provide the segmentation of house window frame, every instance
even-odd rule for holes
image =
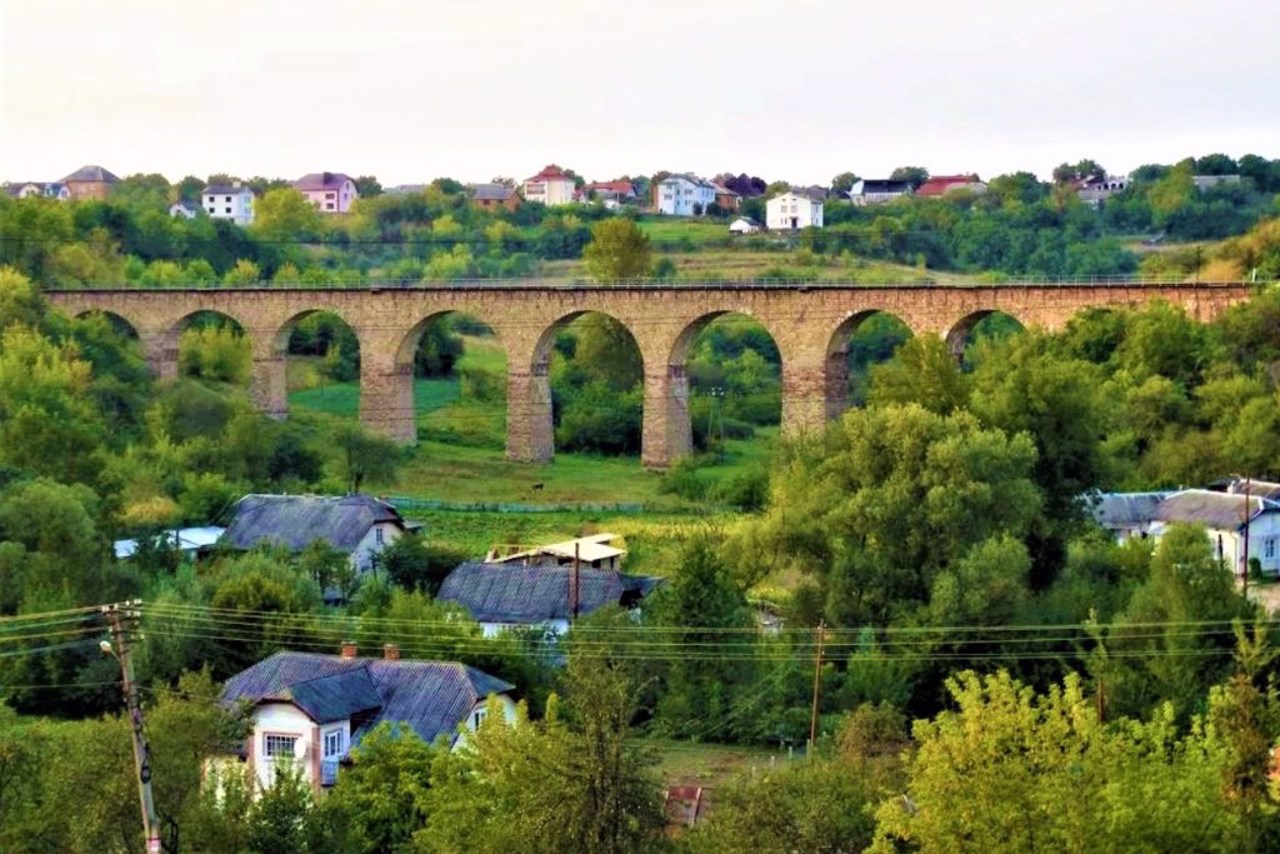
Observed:
[[[375,544],[379,546],[385,545],[385,537],[383,528],[380,526],[375,526],[374,531],[374,536]]]
[[[488,711],[487,707],[484,706],[473,709],[471,717],[472,729],[474,730],[478,730],[482,722],[487,719]]]
[[[1269,537],[1264,542],[1264,559],[1274,559],[1276,555],[1276,537]]]
[[[345,747],[344,730],[340,727],[324,732],[322,736],[322,758],[326,760],[341,758]],[[330,745],[334,745],[332,749]]]
[[[278,761],[282,759],[293,761],[296,757],[296,745],[302,736],[296,733],[278,732],[263,732],[262,737],[262,755],[265,760],[272,761]],[[287,753],[273,753],[271,748],[274,738],[277,745],[282,741],[287,741],[289,745]]]

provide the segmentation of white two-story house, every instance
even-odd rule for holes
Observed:
[[[703,214],[716,203],[717,190],[714,184],[691,174],[674,174],[656,184],[653,190],[654,196],[654,207],[659,213],[677,216],[691,216]]]
[[[458,662],[402,660],[395,645],[385,646],[383,658],[360,658],[354,644],[344,644],[341,656],[281,651],[230,678],[220,698],[225,706],[251,705],[254,725],[238,756],[250,767],[257,791],[272,786],[278,770],[286,767],[299,774],[317,793],[335,784],[348,753],[370,731],[383,722],[406,728],[430,744],[442,739],[455,748],[488,714],[490,698],[495,698],[508,722],[515,719],[514,685]],[[229,756],[215,763],[221,774],[236,767]]]
[[[230,185],[211,185],[204,188],[201,195],[201,207],[212,218],[229,220],[240,226],[247,226],[253,222],[254,212],[254,195],[251,189],[237,181]]]
[[[573,204],[576,186],[575,178],[555,164],[549,164],[536,175],[525,180],[522,185],[523,196],[526,201],[540,203],[550,206]]]
[[[794,230],[812,227],[823,228],[823,203],[805,195],[793,192],[787,192],[768,200],[766,204],[766,225],[769,230]]]

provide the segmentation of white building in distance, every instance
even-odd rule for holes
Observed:
[[[787,192],[766,201],[766,225],[769,230],[796,230],[810,227],[823,228],[823,203],[807,196],[792,192]]]
[[[231,185],[211,185],[204,188],[201,197],[201,207],[211,218],[229,220],[240,226],[246,226],[252,223],[254,215],[253,206],[254,195],[252,190],[237,181]]]

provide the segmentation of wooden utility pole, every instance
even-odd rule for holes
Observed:
[[[1249,566],[1249,535],[1251,511],[1251,478],[1247,475],[1245,479],[1243,533],[1242,557],[1243,561],[1242,574],[1242,594],[1247,601]]]
[[[816,733],[818,714],[820,690],[820,680],[825,629],[825,621],[820,621],[817,631],[817,642],[814,677],[808,752],[811,761],[816,743]]]
[[[570,622],[576,622],[580,606],[580,543],[575,540],[573,565],[570,580]]]
[[[150,751],[144,735],[143,719],[128,641],[128,630],[136,629],[140,616],[140,599],[121,604],[103,606],[102,611],[111,631],[112,641],[101,644],[104,653],[113,655],[120,663],[124,696],[130,720],[142,818],[148,854],[161,854],[161,845],[151,786],[152,766]]]

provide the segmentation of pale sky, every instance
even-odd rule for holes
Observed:
[[[769,179],[822,184],[843,170],[880,178],[898,165],[923,165],[936,174],[973,171],[985,177],[1026,168],[1045,178],[1056,164],[1091,156],[1113,172],[1217,151],[1280,157],[1280,0],[527,0],[0,0],[0,180],[55,180],[85,164],[99,164],[116,173],[161,172],[171,180],[216,172],[293,178],[315,170],[377,175],[384,185],[424,182],[439,176],[482,181],[500,175],[523,179],[552,161],[593,179],[668,171],[747,172]]]

